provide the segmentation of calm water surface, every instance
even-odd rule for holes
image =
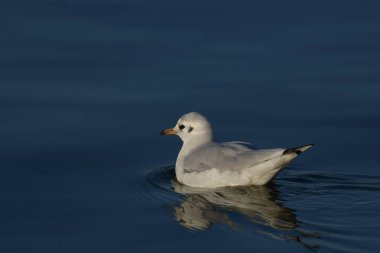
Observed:
[[[380,122],[380,4],[375,1],[215,1],[133,1],[16,0],[1,3],[0,78],[0,252],[253,252],[378,252],[380,245],[380,160],[379,156]],[[159,130],[174,125],[179,116],[191,110],[204,113],[214,125],[217,138],[222,141],[243,140],[261,148],[288,147],[311,143],[317,144],[283,170],[274,182],[264,187],[225,188],[212,191],[186,187],[175,181],[174,164],[181,144],[179,139],[159,136]]]

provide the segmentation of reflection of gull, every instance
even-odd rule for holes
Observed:
[[[183,226],[192,230],[204,230],[217,223],[222,223],[227,224],[234,228],[239,227],[228,216],[228,211],[243,214],[260,227],[257,232],[265,234],[277,239],[282,239],[296,241],[302,244],[309,249],[314,250],[319,246],[304,242],[303,238],[318,238],[318,235],[311,233],[305,233],[298,228],[299,224],[293,211],[276,201],[278,193],[274,185],[262,186],[234,187],[229,187],[214,189],[205,189],[195,188],[184,185],[173,179],[172,183],[174,190],[178,193],[185,195],[185,199],[180,205],[174,208],[174,214],[177,221]]]
[[[185,220],[189,220],[193,221],[199,218],[208,222],[220,222],[232,224],[226,216],[219,212],[214,211],[215,207],[222,207],[229,210],[238,212],[247,216],[254,222],[268,225],[275,228],[282,229],[292,229],[297,227],[297,220],[291,210],[283,206],[275,201],[277,193],[273,187],[265,186],[233,187],[219,188],[215,190],[194,188],[183,185],[173,179],[173,187],[176,192],[187,195],[187,199],[181,205],[183,211],[181,219],[185,222]],[[205,227],[192,227],[196,229],[204,229]],[[183,223],[184,227],[188,225]],[[189,225],[194,226],[194,224]]]
[[[221,212],[216,211],[213,205],[204,199],[200,196],[196,195],[191,195],[186,198],[186,200],[181,203],[180,207],[174,207],[175,216],[178,222],[183,226],[189,229],[194,230],[204,230],[211,226],[214,223],[225,223],[233,226],[233,224],[225,214]]]
[[[219,143],[214,140],[213,133],[211,126],[207,119],[201,114],[192,112],[181,117],[174,128],[162,130],[161,134],[166,135],[178,135],[183,141],[183,145],[176,162],[176,177],[182,183],[193,187],[214,188],[228,186],[251,185],[262,185],[268,183],[271,179],[275,177],[282,168],[300,154],[313,145],[307,145],[295,148],[286,149],[280,148],[276,149],[256,150],[252,149],[248,143],[236,142]]]

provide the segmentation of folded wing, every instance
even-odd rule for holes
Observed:
[[[212,142],[200,147],[184,159],[184,173],[200,172],[214,168],[223,171],[227,170],[232,171],[240,171],[254,166],[279,156],[283,155],[285,149],[272,149],[254,150],[249,143],[230,142],[224,143],[220,143]]]

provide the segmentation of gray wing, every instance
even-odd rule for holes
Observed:
[[[184,170],[186,173],[195,172],[200,172],[214,168],[223,171],[227,170],[240,171],[249,168],[266,161],[282,155],[285,149],[272,149],[254,150],[246,143],[233,142],[221,143],[217,143],[213,142],[205,145],[199,148],[193,152],[184,159]]]

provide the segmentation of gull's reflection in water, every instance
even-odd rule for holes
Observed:
[[[195,230],[204,230],[217,223],[224,223],[234,228],[238,229],[238,224],[234,223],[228,215],[232,212],[238,213],[248,217],[250,221],[254,224],[260,225],[256,231],[272,237],[276,239],[291,240],[300,243],[310,250],[315,251],[319,248],[318,245],[305,242],[305,239],[313,239],[320,238],[318,234],[302,231],[293,209],[286,207],[278,201],[278,192],[275,185],[261,186],[237,187],[230,187],[214,189],[205,189],[195,188],[183,185],[174,179],[172,185],[175,191],[185,196],[185,199],[181,202],[179,206],[174,207],[174,214],[176,219],[180,224],[188,229]]]

